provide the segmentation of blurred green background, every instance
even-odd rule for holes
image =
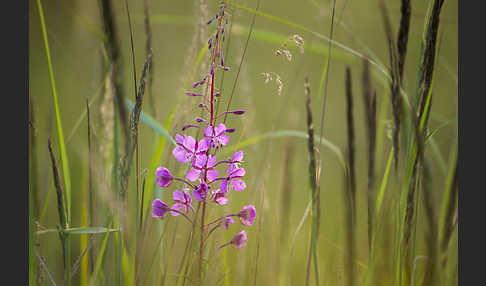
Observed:
[[[284,275],[295,285],[304,280],[309,239],[309,221],[296,236],[291,265],[287,265],[290,242],[309,202],[307,141],[302,138],[283,137],[261,141],[244,148],[247,189],[242,193],[233,194],[227,210],[236,213],[243,205],[254,204],[257,208],[257,219],[262,219],[261,232],[257,234],[258,220],[250,230],[248,246],[240,250],[226,249],[225,260],[230,270],[229,285],[248,285],[258,267],[257,285],[276,285],[283,270],[288,268]],[[306,132],[304,77],[310,78],[315,130],[318,134],[322,95],[317,93],[329,43],[310,34],[257,15],[238,80],[231,107],[248,111],[243,117],[230,117],[227,125],[237,129],[230,137],[231,144],[268,132],[282,130],[297,130]],[[73,130],[86,108],[86,99],[94,99],[91,111],[96,155],[102,163],[104,143],[107,139],[102,115],[103,87],[106,74],[104,64],[103,43],[99,36],[102,29],[100,10],[97,0],[71,1],[50,0],[43,3],[64,134],[66,139],[72,184],[72,225],[81,227],[86,208],[87,176],[87,122],[84,118],[77,129]],[[151,0],[150,10],[153,33],[153,106],[148,96],[144,100],[143,111],[153,116],[161,125],[165,124],[171,109],[180,101],[170,132],[172,136],[199,113],[194,99],[190,99],[183,94],[204,73],[201,66],[192,74],[192,65],[210,35],[206,27],[200,28],[201,14],[212,17],[220,1],[165,1]],[[362,60],[333,46],[329,74],[328,94],[324,130],[325,137],[346,153],[346,123],[344,83],[345,67],[351,67],[355,102],[358,205],[358,241],[357,262],[366,268],[367,258],[365,194],[367,183],[367,150],[361,80],[363,65]],[[52,136],[57,147],[57,135],[49,74],[36,1],[31,0],[29,12],[29,91],[34,114],[37,159],[38,211],[47,199],[46,213],[39,225],[53,229],[59,224],[55,193],[48,194],[53,185],[46,139]],[[340,285],[343,279],[344,227],[344,183],[343,171],[337,156],[327,148],[320,148],[323,171],[321,181],[321,225],[319,247],[322,285]],[[457,117],[458,29],[458,0],[446,0],[442,10],[439,34],[439,54],[435,71],[433,106],[429,125],[431,129]],[[373,53],[385,66],[389,66],[388,48],[377,0],[337,0],[334,39],[363,54]],[[306,27],[324,35],[329,36],[331,2],[312,0],[262,0],[259,10]],[[230,7],[233,29],[225,62],[233,69],[225,74],[220,110],[226,106],[238,69],[253,14]],[[408,95],[414,94],[421,40],[429,1],[414,0],[403,88]],[[379,124],[384,144],[377,149],[376,166],[376,180],[381,181],[392,141],[386,136],[392,119],[388,85],[383,83],[377,70],[373,69],[373,86],[377,92]],[[133,101],[133,75],[127,15],[124,1],[112,1],[121,51],[123,86],[125,95]],[[172,218],[159,256],[144,284],[152,285],[165,265],[170,264],[168,273],[177,273],[183,249],[188,231],[183,223],[178,224],[173,252],[168,259],[163,253],[169,249],[175,222]],[[61,245],[57,234],[45,234],[39,238],[38,251],[44,258],[54,279],[62,282],[63,268]],[[94,225],[105,225],[112,198],[109,182],[101,174],[111,167],[109,162],[95,167],[96,216]],[[141,75],[145,54],[145,32],[143,22],[143,1],[129,0],[129,5],[132,18],[137,76]],[[153,157],[155,133],[146,124],[140,123],[140,171],[148,167]],[[440,130],[435,136],[438,151],[446,164],[458,130],[455,123]],[[274,56],[274,52],[286,38],[298,34],[304,38],[304,55],[293,49],[292,61],[288,62],[283,56]],[[438,207],[444,188],[445,174],[436,161],[431,158],[432,184]],[[393,29],[397,33],[400,16],[400,0],[386,0]],[[159,237],[162,222],[149,218],[147,224],[155,230],[148,239],[146,252],[151,254]],[[278,95],[275,83],[264,84],[263,72],[273,72],[279,74],[284,84],[282,95]],[[103,282],[112,286],[113,254],[108,250],[104,265]],[[171,154],[172,146],[166,146],[160,165],[173,169],[177,165]],[[81,243],[79,235],[72,241],[73,260],[79,256]],[[225,242],[241,227],[234,225],[231,234],[220,232],[218,241]],[[283,209],[282,203],[284,191],[290,192],[290,209]],[[157,187],[155,196],[170,199],[172,194]],[[234,1],[254,10],[258,1]],[[135,200],[132,171],[128,199]],[[384,263],[381,281],[390,279],[387,267]],[[102,235],[95,237],[93,249],[98,249],[102,239]],[[175,277],[168,277],[166,283],[173,285]],[[73,281],[83,283],[78,273]],[[150,255],[142,259],[150,264]],[[201,63],[208,67],[206,56]],[[424,240],[419,230],[418,241]],[[432,158],[432,149],[425,152]],[[286,214],[289,218],[286,224],[283,218]],[[259,250],[258,264],[254,260]]]

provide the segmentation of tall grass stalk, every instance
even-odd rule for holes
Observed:
[[[92,158],[91,135],[91,122],[89,108],[89,102],[87,98],[86,103],[87,120],[88,124],[87,129],[88,147],[88,177],[89,183],[88,187],[89,199],[89,226],[94,226],[94,208],[93,201],[94,197],[92,173]],[[89,251],[89,258],[90,272],[92,273],[93,271],[94,259],[92,251]]]
[[[28,201],[29,209],[28,207],[29,219],[29,234],[28,238],[29,242],[29,285],[36,285],[37,281],[38,269],[35,254],[35,240],[34,236],[35,228],[34,222],[36,217],[39,217],[40,204],[36,197],[39,197],[37,164],[36,139],[34,124],[34,112],[32,99],[29,93],[29,159],[29,182]]]
[[[347,126],[347,136],[348,142],[347,146],[348,154],[348,169],[349,189],[351,197],[350,203],[352,216],[353,224],[354,225],[356,221],[356,177],[355,154],[355,137],[354,124],[353,107],[352,84],[351,71],[348,65],[346,68],[345,83],[346,104]]]
[[[316,162],[316,158],[314,142],[314,132],[312,115],[311,104],[311,93],[309,80],[306,76],[305,83],[306,108],[307,118],[308,143],[309,161],[309,180],[312,202],[311,215],[312,219],[311,236],[310,234],[311,239],[307,263],[306,280],[305,285],[309,285],[310,279],[311,264],[312,258],[314,259],[315,273],[315,281],[316,285],[319,285],[319,275],[317,251],[317,244],[319,235],[320,217],[320,192],[318,184],[318,178],[317,178],[319,170]]]
[[[437,34],[439,23],[439,16],[444,0],[435,0],[432,4],[425,30],[423,41],[421,45],[421,58],[416,89],[416,96],[414,103],[418,104],[416,108],[412,108],[411,120],[414,124],[415,140],[410,145],[412,147],[410,152],[403,186],[406,190],[402,198],[406,198],[404,208],[400,207],[400,211],[403,211],[403,230],[400,248],[400,265],[405,264],[405,276],[400,276],[400,282],[405,281],[405,283],[410,280],[409,273],[410,262],[409,253],[410,235],[416,221],[414,217],[415,199],[416,182],[418,181],[419,171],[419,166],[423,166],[423,143],[427,127],[427,123],[430,112],[432,95],[432,87],[436,50]]]
[[[321,103],[322,107],[321,108],[320,131],[320,140],[319,147],[322,143],[324,121],[325,117],[327,93],[327,89],[329,74],[330,63],[331,55],[331,51],[334,27],[334,20],[336,4],[336,0],[334,0],[333,5],[331,17],[330,29],[330,33],[328,49],[328,56],[321,75],[321,79],[319,89],[319,94],[322,94]],[[320,173],[319,176],[320,178]]]
[[[50,79],[56,118],[56,123],[58,134],[58,138],[61,157],[63,176],[66,194],[66,218],[69,223],[70,220],[71,192],[71,182],[70,177],[69,164],[65,146],[64,142],[64,138],[59,107],[57,95],[53,68],[47,35],[47,31],[41,0],[37,0],[37,3],[40,19],[44,44],[48,65]]]
[[[152,36],[153,38],[151,19],[149,11],[150,9],[150,4],[151,0],[144,0],[144,25],[146,38],[145,45],[145,55],[147,56],[152,50]],[[148,85],[147,92],[151,114],[156,118],[157,118],[155,102],[153,92],[153,85],[154,63],[154,57],[152,54],[152,66],[148,75],[147,84]]]
[[[362,74],[363,99],[365,110],[365,118],[367,134],[368,152],[368,171],[367,194],[367,205],[368,221],[367,219],[368,227],[367,231],[368,233],[368,254],[371,256],[373,236],[374,202],[374,185],[375,167],[376,133],[377,128],[376,119],[376,91],[372,93],[372,88],[368,61],[364,60],[364,66]]]
[[[387,9],[383,0],[380,3],[380,8],[386,35],[388,45],[390,65],[391,82],[390,87],[393,119],[394,123],[393,130],[394,162],[395,171],[398,171],[400,148],[400,132],[402,120],[402,98],[399,93],[400,91],[400,73],[398,63],[398,56],[391,25]]]
[[[124,91],[122,87],[122,64],[120,56],[120,51],[119,40],[115,22],[114,13],[111,0],[98,0],[101,13],[101,20],[103,29],[106,39],[104,42],[104,50],[107,56],[107,62],[109,78],[106,80],[105,89],[107,91],[106,95],[113,97],[113,121],[109,120],[105,124],[106,126],[108,122],[113,122],[113,154],[112,185],[116,197],[116,201],[120,201],[121,194],[119,170],[119,146],[120,141],[119,130],[121,129],[126,142],[128,144],[129,133],[128,124],[128,116],[126,111],[123,106]],[[121,280],[121,269],[122,251],[120,238],[121,236],[118,232],[112,241],[115,250],[114,253],[115,258],[114,267],[115,284],[120,286]],[[113,224],[115,228],[120,228],[119,221],[114,217]],[[121,217],[121,211],[119,207],[115,210],[118,217]],[[108,235],[103,242],[108,241]],[[96,279],[96,266],[94,274]],[[97,264],[103,260],[96,262]],[[121,128],[119,125],[121,122]]]
[[[116,105],[115,108],[119,115],[119,119],[122,124],[121,128],[125,139],[128,138],[129,134],[128,125],[128,116],[125,109],[123,107],[124,92],[122,86],[122,64],[120,56],[120,51],[119,40],[115,22],[113,9],[111,0],[98,0],[101,12],[103,30],[106,37],[106,41],[104,41],[104,49],[108,58],[108,67],[110,78],[108,82],[111,87],[112,87]],[[109,88],[106,85],[105,88]]]
[[[61,230],[59,233],[60,239],[63,246],[64,268],[64,283],[69,286],[71,281],[70,272],[71,268],[70,259],[70,234],[63,231],[69,228],[69,223],[67,215],[66,205],[66,201],[64,197],[64,193],[62,189],[57,166],[50,139],[48,139],[48,148],[50,156],[53,174],[54,181],[54,185],[56,190],[57,198],[57,202],[59,218],[61,226]]]
[[[440,263],[443,270],[447,264],[448,256],[448,251],[449,245],[454,229],[454,214],[457,213],[457,204],[459,187],[458,182],[458,162],[457,141],[454,146],[450,160],[448,173],[447,175],[444,195],[440,212],[439,225],[438,224],[440,255],[441,256]]]
[[[130,132],[129,143],[126,147],[125,154],[122,163],[120,171],[120,193],[124,199],[127,190],[129,173],[133,160],[133,156],[137,148],[138,136],[138,127],[142,106],[143,98],[145,91],[145,87],[146,79],[148,72],[150,68],[151,60],[151,53],[149,53],[145,61],[136,97],[135,105],[131,113],[129,123],[129,128]]]
[[[347,126],[347,130],[348,172],[345,174],[346,178],[346,187],[347,207],[346,216],[347,220],[346,237],[346,241],[349,254],[346,259],[347,261],[346,266],[348,273],[347,277],[348,285],[352,286],[355,282],[355,269],[353,261],[355,256],[356,219],[357,215],[356,200],[356,187],[355,152],[355,136],[354,127],[353,106],[352,85],[351,70],[347,65],[345,76],[345,89]]]
[[[400,82],[403,82],[403,75],[405,64],[409,32],[410,28],[411,6],[410,0],[401,0],[401,14],[399,30],[397,38],[397,44],[398,64],[398,68],[399,72]]]
[[[126,194],[128,187],[128,183],[129,175],[133,160],[134,153],[136,153],[136,182],[137,187],[136,190],[138,196],[138,176],[139,178],[138,169],[138,128],[145,89],[146,78],[150,68],[151,62],[151,53],[149,53],[145,61],[138,89],[136,96],[135,105],[131,113],[129,123],[130,129],[129,145],[127,143],[125,153],[120,168],[120,202],[123,209],[126,204]],[[119,218],[121,221],[125,220],[125,212],[124,216]],[[137,264],[135,264],[135,274],[137,271]]]

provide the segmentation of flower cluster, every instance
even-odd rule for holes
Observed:
[[[174,204],[170,206],[159,199],[155,199],[152,205],[153,209],[152,216],[156,218],[164,218],[168,213],[175,217],[180,215],[193,224],[196,223],[201,208],[201,228],[206,232],[206,238],[219,227],[229,230],[231,224],[235,224],[236,217],[243,226],[251,226],[256,216],[256,211],[253,205],[245,206],[240,212],[226,215],[205,224],[206,205],[222,206],[227,204],[232,191],[241,192],[247,188],[243,178],[246,172],[242,167],[244,155],[243,151],[238,151],[225,160],[218,160],[216,154],[225,146],[229,144],[229,134],[234,132],[235,128],[227,128],[224,122],[218,122],[223,115],[241,115],[246,112],[242,110],[227,111],[217,115],[214,106],[215,98],[221,95],[214,87],[215,79],[215,70],[219,69],[225,72],[231,70],[225,65],[221,47],[225,37],[228,14],[225,10],[225,5],[221,5],[215,16],[207,23],[217,22],[217,29],[212,34],[208,42],[208,49],[212,54],[210,71],[203,78],[192,85],[193,90],[205,85],[209,86],[204,94],[196,90],[185,92],[189,96],[199,96],[204,100],[197,105],[205,111],[206,118],[197,117],[194,124],[187,124],[182,127],[182,132],[186,132],[189,128],[198,130],[196,137],[185,134],[175,134],[176,146],[171,153],[177,161],[188,165],[188,171],[183,178],[174,177],[166,167],[159,167],[156,171],[156,184],[163,188],[168,188],[175,180],[183,184],[181,189],[173,191],[173,198]],[[231,245],[237,248],[245,246],[247,241],[247,233],[243,230],[234,236],[232,240],[222,246]],[[193,198],[200,203],[197,209],[193,207]]]

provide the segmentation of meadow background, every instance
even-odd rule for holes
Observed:
[[[208,67],[208,54],[200,56],[209,36],[208,26],[202,24],[215,14],[219,1],[148,1],[152,33],[152,85],[147,86],[139,128],[139,194],[135,185],[136,168],[132,167],[125,206],[118,205],[112,170],[124,153],[124,138],[114,114],[113,95],[108,87],[110,62],[107,58],[99,1],[41,1],[55,82],[59,115],[68,162],[71,195],[70,226],[116,228],[120,214],[127,222],[122,232],[74,233],[70,235],[70,254],[72,285],[197,285],[196,260],[186,246],[191,228],[180,219],[157,220],[150,217],[150,205],[154,198],[171,199],[171,193],[154,185],[154,167],[166,166],[182,177],[184,170],[179,168],[171,154],[173,146],[160,132],[162,126],[173,136],[198,114],[197,100],[183,95]],[[238,250],[227,247],[209,261],[205,284],[210,285],[303,285],[306,277],[311,225],[311,214],[299,227],[310,201],[307,139],[301,135],[307,133],[304,77],[309,77],[315,133],[319,135],[322,97],[319,93],[322,73],[329,54],[328,42],[289,23],[294,23],[329,37],[333,1],[262,0],[255,21],[237,81],[231,107],[248,111],[244,116],[229,118],[229,126],[236,128],[226,154],[238,143],[244,143],[247,190],[232,196],[228,211],[237,212],[243,205],[254,204],[257,208],[257,217],[253,227],[248,229],[249,239],[247,247]],[[372,87],[376,90],[377,122],[374,197],[384,187],[383,208],[377,218],[381,223],[377,235],[376,256],[369,258],[367,229],[368,139],[362,89],[363,59],[333,45],[329,65],[324,137],[337,148],[318,147],[322,168],[320,195],[320,230],[318,242],[318,271],[321,285],[349,285],[349,267],[346,262],[350,252],[346,239],[346,179],[341,160],[347,160],[345,69],[350,67],[354,102],[357,207],[354,237],[356,245],[352,260],[356,285],[398,285],[394,255],[396,245],[397,203],[402,171],[386,170],[392,146],[390,135],[393,122],[389,84],[376,67],[370,66]],[[31,285],[62,285],[65,274],[63,245],[55,228],[60,225],[56,193],[48,144],[50,137],[64,192],[66,171],[62,161],[50,73],[37,1],[31,0],[29,11],[30,178],[29,183],[30,250],[29,277]],[[432,226],[427,222],[422,192],[418,193],[414,230],[410,285],[422,285],[428,261],[427,235],[432,227],[437,227],[454,166],[457,147],[458,0],[447,0],[442,7],[433,84],[433,98],[428,125],[433,134],[424,151],[429,171],[427,190],[431,195],[431,204],[437,224]],[[368,55],[389,72],[389,49],[378,0],[337,0],[335,9],[334,40],[364,55]],[[225,107],[234,84],[254,15],[251,11],[229,5],[232,25],[226,62],[233,69],[225,74],[222,86],[221,109]],[[410,99],[415,92],[421,52],[420,45],[427,20],[427,10],[433,1],[412,0],[410,31],[402,87]],[[129,26],[125,1],[111,1],[119,48],[119,81],[124,97],[134,103],[134,86]],[[129,0],[138,85],[146,54],[146,33],[144,23],[144,1]],[[457,285],[457,224],[453,224],[445,265],[440,264],[434,285]],[[273,54],[286,39],[296,33],[305,40],[303,55],[291,45],[292,62]],[[386,6],[395,38],[401,17],[399,0],[386,0]],[[283,90],[279,96],[275,82],[264,84],[263,72],[275,72],[282,78]],[[210,244],[213,249],[232,238],[233,232],[218,231]],[[144,178],[144,202],[143,231],[139,231],[141,191]],[[255,10],[258,1],[236,0],[236,4]],[[90,140],[88,144],[87,100],[89,102]],[[93,207],[90,215],[90,190]],[[310,282],[316,284],[313,273]],[[384,175],[389,180],[383,185]]]

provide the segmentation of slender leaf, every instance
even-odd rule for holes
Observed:
[[[97,257],[95,267],[94,266],[94,271],[91,277],[89,285],[96,285],[96,281],[98,276],[100,273],[103,261],[104,256],[106,251],[106,248],[110,232],[106,232],[100,247],[99,253]]]
[[[140,119],[145,123],[153,130],[161,136],[167,139],[175,146],[176,146],[176,142],[175,141],[170,135],[166,128],[165,128],[158,123],[155,119],[148,114],[141,111],[140,115]],[[134,104],[129,100],[125,98],[125,103],[127,107],[131,112],[134,108]]]
[[[117,229],[113,229],[102,227],[77,227],[75,228],[69,228],[64,230],[60,229],[47,229],[38,231],[35,233],[39,235],[42,234],[55,232],[56,233],[60,232],[72,234],[97,234],[111,232],[116,232],[120,231]]]
[[[58,103],[56,88],[53,69],[47,36],[47,32],[41,0],[37,0],[38,7],[45,49],[47,59],[52,91],[55,110],[56,122],[59,140],[60,149],[63,174],[66,195],[67,209],[67,218],[68,224],[70,223],[71,201],[71,183],[70,176],[68,159],[65,146],[60,114]]]
[[[277,138],[282,137],[295,137],[305,139],[307,140],[308,136],[306,132],[294,130],[281,130],[279,131],[270,132],[255,136],[241,142],[236,145],[230,146],[223,150],[226,153],[230,153],[234,152],[239,149],[258,143],[265,139]],[[340,149],[336,145],[324,138],[322,140],[322,145],[330,149],[338,158],[343,168],[345,168],[346,164],[344,158]],[[315,135],[314,142],[319,144],[320,137]]]

